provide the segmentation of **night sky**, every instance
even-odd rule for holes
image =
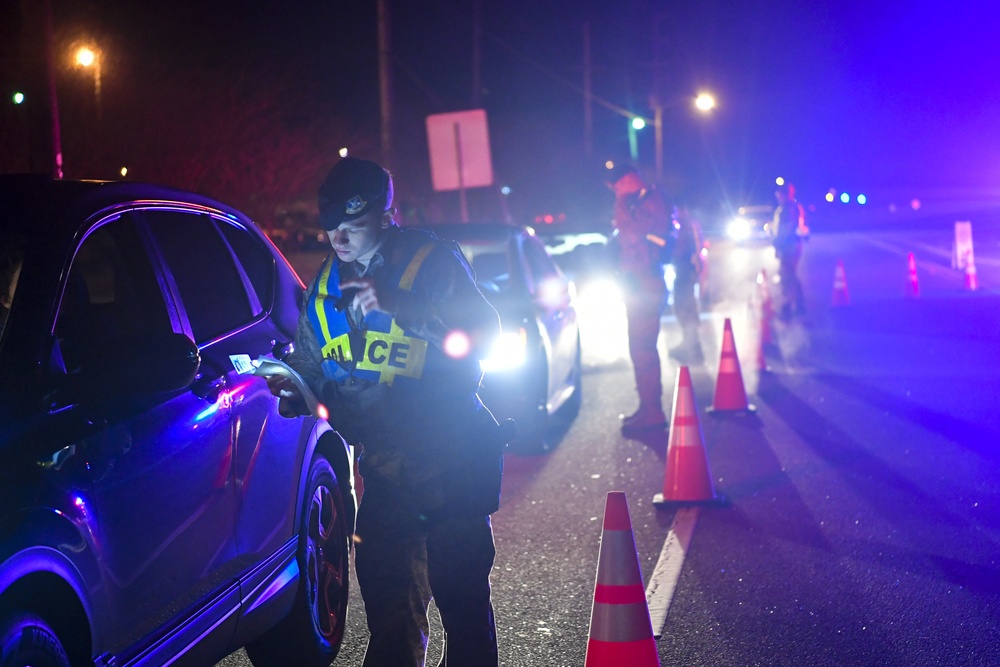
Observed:
[[[870,191],[874,200],[914,196],[989,199],[997,197],[1000,95],[1000,43],[994,35],[1000,12],[991,1],[950,3],[922,0],[781,2],[777,0],[579,1],[483,0],[482,103],[489,116],[494,164],[498,179],[512,185],[511,205],[525,215],[546,210],[584,210],[595,205],[603,161],[629,159],[625,118],[606,108],[612,106],[652,118],[649,96],[655,85],[665,100],[665,190],[673,197],[709,207],[770,200],[775,175],[798,181],[803,197],[820,197],[829,188]],[[370,146],[378,146],[379,112],[374,1],[298,0],[294,2],[157,0],[54,0],[57,38],[89,32],[111,46],[120,69],[141,70],[141,63],[244,67],[263,62],[319,90],[326,104],[355,122]],[[472,0],[391,1],[396,172],[416,189],[427,187],[425,115],[469,108],[472,103]],[[590,23],[593,104],[593,153],[584,152],[583,30]],[[689,102],[700,88],[712,91],[720,106],[708,119],[693,112]],[[651,127],[639,133],[639,165],[651,176],[654,146]],[[112,59],[106,76],[116,75]],[[2,0],[8,10],[17,0]]]

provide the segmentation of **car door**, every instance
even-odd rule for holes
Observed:
[[[239,221],[211,214],[169,210],[147,210],[142,214],[155,238],[173,288],[177,291],[192,338],[197,342],[202,356],[202,383],[218,386],[231,414],[235,446],[231,469],[236,505],[234,529],[243,571],[250,571],[250,579],[269,577],[264,562],[293,537],[297,489],[304,451],[300,445],[302,420],[282,418],[277,411],[277,402],[261,377],[238,371],[232,357],[240,355],[254,359],[267,356],[290,341],[290,331],[282,331],[268,315],[276,292],[277,260],[262,240]],[[297,320],[294,316],[284,325],[290,329]]]
[[[87,520],[99,559],[103,591],[112,617],[99,619],[101,648],[125,661],[139,652],[159,651],[166,655],[185,649],[194,639],[220,637],[231,632],[235,617],[227,623],[226,596],[235,597],[234,495],[231,470],[232,440],[230,409],[223,387],[201,380],[187,389],[158,396],[122,394],[117,400],[53,408],[76,410],[90,431],[75,443],[86,462],[87,479],[76,492],[76,507]],[[66,373],[115,347],[116,341],[180,331],[180,321],[151,254],[148,236],[133,212],[122,212],[99,222],[87,235],[73,257],[54,328],[61,364]],[[210,618],[193,613],[215,603],[219,610]],[[140,366],[126,370],[138,379],[145,369]]]

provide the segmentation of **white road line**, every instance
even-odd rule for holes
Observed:
[[[666,618],[694,529],[699,511],[696,506],[678,509],[656,565],[653,571],[646,589],[646,599],[650,614],[654,637],[660,638]]]

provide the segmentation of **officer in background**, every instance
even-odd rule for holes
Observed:
[[[675,240],[673,226],[668,208],[658,191],[646,184],[633,166],[621,164],[609,172],[608,184],[615,194],[613,248],[618,255],[618,267],[624,286],[629,350],[634,372],[639,402],[636,412],[622,418],[622,432],[626,435],[635,435],[643,432],[667,427],[666,417],[662,407],[661,367],[657,343],[660,330],[660,318],[666,295],[664,264],[669,262]]]
[[[469,266],[458,246],[419,230],[402,229],[393,222],[393,184],[390,174],[375,162],[346,157],[333,166],[319,192],[320,220],[334,248],[305,295],[293,352],[286,361],[301,374],[330,414],[330,422],[349,443],[364,446],[359,464],[365,487],[357,515],[355,563],[371,636],[363,663],[368,667],[424,665],[428,632],[427,607],[432,596],[439,610],[446,635],[444,665],[497,666],[497,644],[489,578],[495,555],[490,515],[498,509],[505,437],[477,394],[482,376],[480,361],[488,344],[500,333],[499,317],[477,288]],[[275,378],[268,380],[284,415],[306,413],[294,386]]]
[[[704,355],[699,336],[700,320],[698,297],[696,290],[703,269],[704,259],[701,254],[703,243],[700,225],[686,206],[680,206],[674,217],[677,239],[671,261],[674,267],[673,300],[674,313],[682,334],[682,340],[678,345],[670,349],[669,354],[683,364],[704,364]]]
[[[772,224],[773,243],[779,264],[779,279],[782,302],[778,316],[785,320],[805,313],[805,300],[802,286],[798,276],[798,264],[802,254],[803,240],[809,232],[805,222],[805,209],[795,198],[796,193],[794,184],[786,182],[779,187],[775,194],[778,204],[775,210]]]

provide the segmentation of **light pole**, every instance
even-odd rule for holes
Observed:
[[[96,114],[98,122],[101,122],[102,113],[101,90],[101,58],[100,51],[95,48],[91,48],[86,46],[82,46],[76,52],[75,57],[75,61],[78,66],[84,68],[93,68]]]
[[[658,95],[652,95],[650,99],[654,114],[653,120],[655,136],[655,161],[657,180],[661,182],[663,177],[664,157],[663,146],[664,142],[663,127],[663,114],[665,105]],[[716,99],[711,93],[703,91],[697,94],[693,103],[695,108],[703,115],[709,115],[716,107]]]

